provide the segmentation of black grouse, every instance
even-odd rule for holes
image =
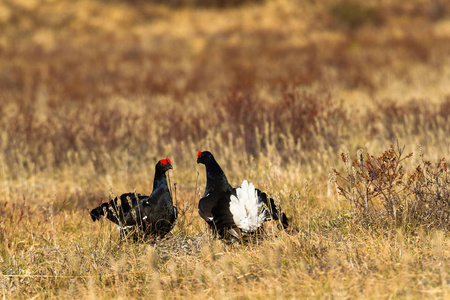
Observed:
[[[198,153],[197,163],[201,163],[205,165],[206,169],[207,180],[205,192],[199,203],[198,208],[200,216],[208,223],[210,227],[219,237],[228,239],[233,237],[239,239],[246,235],[258,232],[264,222],[272,219],[279,220],[282,226],[286,229],[288,226],[288,219],[281,209],[276,207],[272,198],[268,198],[266,194],[257,189],[245,179],[240,187],[236,188],[231,187],[223,171],[211,153],[207,151],[203,151]]]
[[[94,222],[99,219],[103,215],[118,226],[122,237],[130,236],[134,238],[150,236],[163,238],[172,228],[174,223],[177,218],[177,209],[173,204],[172,197],[169,191],[165,174],[169,169],[173,169],[170,159],[166,158],[159,161],[155,167],[155,174],[152,194],[149,196],[143,196],[139,194],[131,193],[124,194],[109,201],[109,203],[104,203],[91,211],[91,216]]]

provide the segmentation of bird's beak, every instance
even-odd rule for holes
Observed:
[[[170,163],[168,167],[169,169],[173,169],[173,167]]]

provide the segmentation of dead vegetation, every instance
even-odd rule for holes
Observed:
[[[358,152],[357,158],[351,161],[347,154],[341,154],[346,169],[342,175],[338,170],[334,170],[338,192],[350,203],[355,218],[363,224],[370,223],[374,226],[403,227],[407,230],[415,231],[419,227],[423,226],[430,230],[441,229],[448,229],[448,222],[450,214],[449,205],[449,175],[446,162],[444,158],[439,159],[435,164],[425,160],[421,153],[421,161],[409,175],[405,171],[405,165],[414,153],[404,154],[405,148],[398,145],[392,146],[377,157],[369,154],[363,155],[362,150]]]
[[[225,2],[179,0],[164,4],[159,1],[19,0],[0,2],[0,291],[5,298],[190,298],[405,298],[444,297],[449,293],[448,172],[444,157],[449,157],[449,58],[450,40],[449,3],[415,0],[407,3],[340,1],[246,1],[245,5],[222,7]],[[231,245],[212,239],[197,214],[197,203],[205,185],[204,170],[194,162],[198,151],[211,150],[225,169],[233,186],[246,178],[268,193],[287,210],[293,226],[285,232],[269,225],[267,239],[246,245]],[[109,222],[92,223],[88,212],[102,199],[125,192],[149,193],[154,162],[167,156],[172,160],[174,168],[170,175],[180,217],[170,237],[156,243],[118,243],[118,233]]]

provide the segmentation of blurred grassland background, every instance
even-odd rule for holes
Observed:
[[[404,172],[412,174],[423,158],[434,163],[449,155],[450,81],[450,4],[445,1],[246,0],[242,1],[184,0],[127,0],[4,0],[0,2],[0,292],[4,298],[186,298],[400,298],[447,298],[450,292],[450,240],[445,218],[417,225],[391,223],[380,201],[375,201],[376,217],[368,221],[352,209],[349,199],[337,194],[334,170],[345,171],[341,153],[355,157],[358,150],[378,156],[397,142],[414,155],[404,162]],[[228,245],[211,238],[196,210],[205,185],[205,170],[195,162],[199,150],[211,150],[235,187],[245,178],[277,200],[291,218],[292,228],[284,233],[269,225],[267,239],[248,245]],[[180,217],[171,235],[154,247],[150,244],[118,243],[118,233],[108,222],[92,223],[88,212],[102,199],[129,191],[150,194],[156,160],[170,157],[174,167],[170,177]],[[440,199],[446,211],[448,198]]]

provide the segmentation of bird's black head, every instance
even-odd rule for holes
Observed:
[[[203,151],[202,153],[201,150],[198,154],[197,163],[205,164],[205,165],[210,161],[214,161],[214,158],[212,154],[208,151]]]
[[[206,190],[205,191],[205,195],[215,190],[219,190],[224,191],[231,189],[231,188],[223,171],[219,165],[216,161],[213,155],[208,151],[198,152],[197,164],[198,163],[204,164],[206,168],[207,182]]]
[[[156,165],[156,169],[158,173],[159,172],[164,173],[170,169],[173,169],[171,162],[169,158],[168,158],[160,160]]]

